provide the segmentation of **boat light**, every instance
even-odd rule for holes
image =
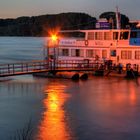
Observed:
[[[54,41],[54,42],[58,40],[57,34],[56,36],[55,34],[51,36],[52,41]]]

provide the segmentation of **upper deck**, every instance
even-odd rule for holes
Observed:
[[[83,33],[85,34],[83,38],[64,38],[60,39],[59,44],[61,46],[67,46],[72,47],[74,46],[81,47],[79,46],[83,47],[87,46],[96,47],[107,47],[116,46],[114,47],[123,46],[128,46],[129,44],[130,34],[130,30],[126,29],[128,30],[116,29],[110,29],[108,30],[78,30],[78,31]]]
[[[59,47],[136,47],[140,46],[140,30],[121,29],[105,29],[107,30],[101,29],[95,29],[93,30],[84,30],[64,31],[67,32],[77,32],[82,33],[85,35],[83,36],[78,37],[60,38],[57,45],[59,45]],[[50,38],[48,41],[49,42]]]

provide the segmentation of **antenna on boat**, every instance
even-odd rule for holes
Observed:
[[[120,29],[121,27],[120,19],[121,17],[120,12],[118,10],[118,6],[116,6],[116,23],[117,29]]]

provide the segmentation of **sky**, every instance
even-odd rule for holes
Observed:
[[[68,12],[79,12],[86,13],[98,19],[99,15],[103,13],[104,12],[111,11],[115,11],[115,7],[118,6],[121,13],[124,14],[129,17],[130,20],[139,20],[140,18],[140,7],[139,9],[140,4],[140,0],[0,0],[0,18],[16,18],[22,16],[35,16],[49,14],[56,14]]]

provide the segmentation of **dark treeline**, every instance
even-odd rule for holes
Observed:
[[[29,17],[21,17],[14,19],[0,19],[0,36],[44,36],[48,35],[48,31],[52,29],[54,30],[59,28],[59,30],[65,30],[86,29],[95,28],[96,18],[92,17],[87,14],[81,13],[61,13],[63,14],[49,15],[45,15]]]
[[[49,31],[52,30],[58,29],[61,30],[68,30],[87,29],[94,29],[95,27],[96,22],[96,18],[84,13],[60,13],[62,14],[48,15],[44,15],[29,17],[21,17],[14,19],[0,19],[0,36],[47,36]],[[116,25],[115,13],[113,12],[106,12],[102,14],[101,13],[100,18],[105,18],[109,21],[111,17],[113,19],[114,29]],[[129,23],[129,19],[125,15],[121,15],[121,22],[122,28],[125,28]]]

